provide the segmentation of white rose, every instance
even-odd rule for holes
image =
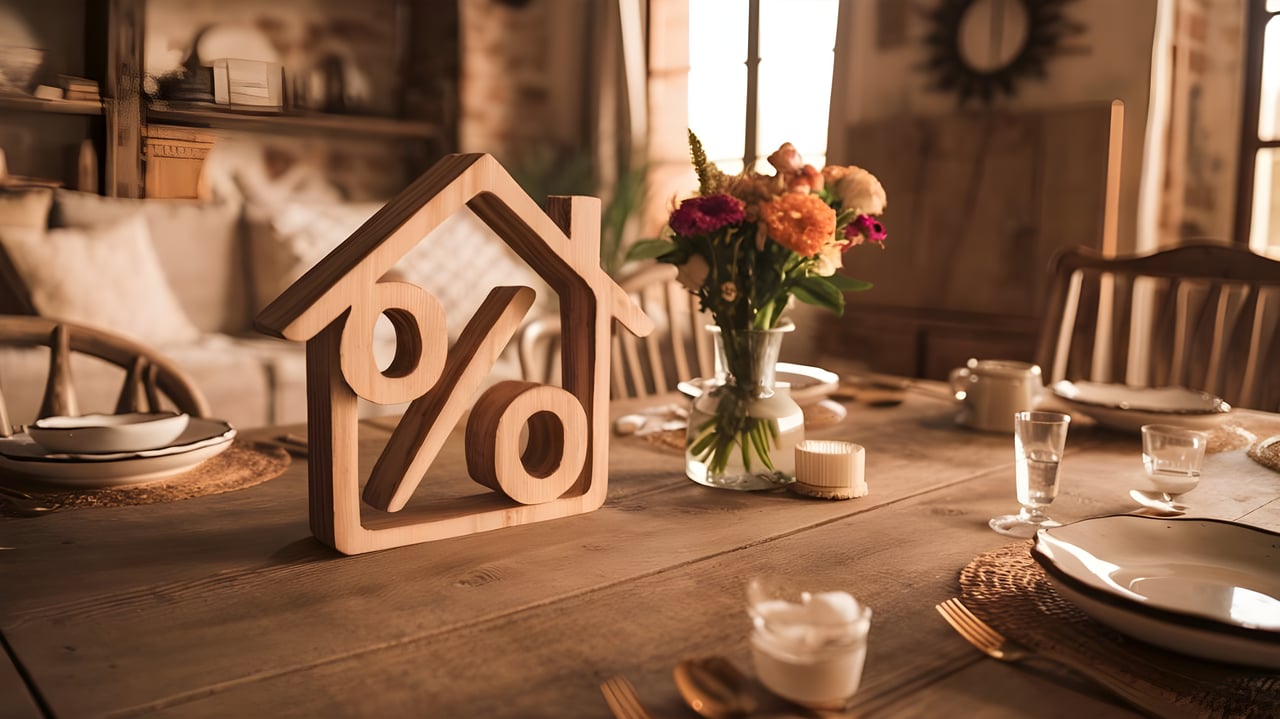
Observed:
[[[840,197],[843,210],[851,210],[858,215],[878,215],[883,212],[887,201],[886,192],[876,177],[862,168],[850,167],[848,172],[836,181],[834,191]]]
[[[836,271],[842,267],[843,243],[828,241],[815,257],[813,270],[816,275],[826,277],[832,276]]]

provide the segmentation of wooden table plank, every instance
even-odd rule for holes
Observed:
[[[280,478],[244,491],[164,505],[73,511],[31,520],[0,521],[5,591],[0,601],[0,625],[59,716],[111,713],[221,715],[271,707],[273,715],[323,714],[549,716],[603,716],[596,683],[615,670],[627,673],[659,706],[676,707],[669,671],[675,658],[711,651],[730,653],[746,667],[742,591],[748,574],[777,567],[843,583],[877,611],[863,696],[898,712],[955,699],[954,672],[1020,672],[982,659],[938,619],[931,606],[956,592],[956,573],[971,557],[1009,541],[985,528],[986,517],[1014,510],[1011,439],[955,429],[950,405],[916,396],[891,411],[855,407],[851,419],[822,433],[865,444],[871,496],[843,503],[801,499],[785,493],[748,495],[702,488],[682,478],[682,457],[633,440],[614,440],[609,500],[602,510],[578,517],[349,558],[339,556],[308,537],[302,463]],[[1137,437],[1073,428],[1064,465],[1063,491],[1052,512],[1062,520],[1129,510],[1128,485],[1114,475],[1140,465]],[[1260,516],[1259,525],[1280,527],[1270,503],[1280,494],[1280,477],[1237,455],[1211,455],[1202,485],[1187,501],[1217,517]],[[1070,689],[1051,682],[1051,690],[1026,691],[1078,709],[1088,703]],[[993,697],[992,717],[1022,706],[1016,697]],[[629,617],[645,618],[618,631],[617,621]],[[371,450],[385,435],[372,432],[365,441]],[[1003,680],[1015,695],[1022,680]]]
[[[8,653],[0,650],[0,719],[40,719],[44,716],[17,668],[13,663]]]

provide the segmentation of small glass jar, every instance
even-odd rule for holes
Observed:
[[[844,709],[859,688],[865,657],[871,610],[843,591],[807,591],[783,577],[757,577],[750,581],[748,587],[748,609],[753,625],[751,640],[753,662],[757,677],[764,686],[777,695],[802,706],[822,710]]]

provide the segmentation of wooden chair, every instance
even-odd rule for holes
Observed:
[[[697,300],[675,280],[677,269],[672,265],[656,263],[618,281],[619,285],[635,299],[654,322],[656,330],[646,338],[638,338],[627,333],[617,333],[613,338],[611,392],[613,398],[645,397],[675,391],[679,382],[699,377],[710,377],[714,372],[714,358],[711,336],[703,329],[711,320],[710,315],[700,311]],[[526,380],[553,383],[559,380],[558,340],[560,329],[559,316],[534,319],[521,330],[518,347],[523,374]]]
[[[80,353],[98,358],[123,369],[125,377],[115,409],[115,413],[163,411],[165,399],[179,411],[195,416],[208,415],[208,404],[202,393],[187,374],[171,361],[147,346],[98,328],[36,316],[0,316],[0,346],[50,347],[49,367],[43,398],[37,417],[78,415],[79,411],[71,370],[71,353]],[[8,436],[13,427],[4,398],[0,395],[0,436]]]
[[[1191,244],[1140,256],[1108,258],[1096,251],[1083,248],[1065,251],[1054,259],[1050,289],[1036,355],[1049,383],[1064,379],[1124,383],[1137,386],[1182,386],[1214,393],[1235,406],[1280,411],[1280,263],[1239,247],[1219,244]]]

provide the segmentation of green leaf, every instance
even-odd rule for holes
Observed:
[[[843,315],[844,299],[839,289],[825,278],[816,276],[804,277],[796,283],[792,290],[796,298],[803,302],[825,308],[839,315]]]
[[[653,259],[669,253],[678,248],[673,243],[665,240],[657,239],[650,239],[636,242],[628,251],[627,256],[627,261],[636,260]]]
[[[867,290],[873,287],[872,283],[862,280],[852,278],[836,273],[825,279],[842,292],[847,291],[862,291]]]

